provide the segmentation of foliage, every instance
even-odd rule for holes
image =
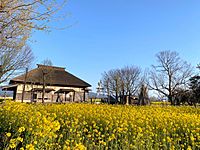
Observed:
[[[137,107],[131,106],[118,106],[82,104],[69,104],[65,105],[57,104],[48,104],[44,105],[40,104],[28,104],[12,102],[8,102],[1,106],[0,107],[0,145],[4,149],[54,149],[87,149],[91,150],[100,149],[178,149],[200,149],[200,108],[187,107],[159,106],[141,106]]]

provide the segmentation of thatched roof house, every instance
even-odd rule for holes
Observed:
[[[31,70],[25,74],[16,77],[10,80],[10,82],[8,86],[4,86],[2,90],[12,90],[14,93],[14,97],[12,97],[16,100],[20,100],[22,96],[23,86],[24,88],[24,83],[26,83],[25,90],[25,99],[28,101],[40,101],[41,97],[41,94],[43,85],[45,85],[45,100],[53,102],[58,100],[59,97],[60,101],[84,101],[85,99],[85,93],[87,92],[87,88],[91,86],[91,85],[77,77],[66,71],[65,72],[65,68],[52,66],[47,66],[38,64],[38,68]]]

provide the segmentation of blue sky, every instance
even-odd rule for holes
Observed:
[[[134,65],[139,66],[144,69],[155,63],[155,54],[162,50],[174,50],[180,53],[180,56],[195,66],[199,62],[200,50],[200,0],[84,0],[69,0],[67,6],[62,10],[69,14],[67,18],[63,21],[51,23],[53,27],[68,27],[64,30],[58,30],[52,29],[51,33],[39,32],[35,32],[32,37],[32,40],[36,40],[36,42],[32,42],[31,46],[36,57],[35,63],[39,63],[43,60],[47,58],[51,59],[54,65],[59,66],[66,67],[66,70],[81,78],[91,84],[95,90],[102,73],[110,69],[119,68],[128,65]]]

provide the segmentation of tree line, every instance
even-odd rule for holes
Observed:
[[[200,78],[199,74],[194,74],[194,68],[187,62],[180,58],[179,52],[167,50],[165,51],[159,51],[156,55],[157,64],[151,66],[147,71],[143,72],[141,68],[136,66],[126,66],[120,69],[112,69],[102,74],[102,81],[105,93],[108,95],[114,96],[117,101],[122,104],[127,103],[128,99],[123,98],[128,95],[130,100],[130,95],[137,96],[139,99],[138,104],[149,104],[148,90],[156,91],[157,95],[160,95],[167,98],[169,102],[173,105],[178,105],[186,103],[190,105],[195,105],[200,102]],[[200,67],[198,64],[197,68],[200,69]]]

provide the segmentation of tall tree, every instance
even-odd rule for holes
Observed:
[[[166,51],[162,51],[157,54],[156,53],[157,62],[158,64],[152,66],[152,70],[150,71],[149,80],[149,85],[150,89],[155,90],[160,93],[167,97],[171,104],[175,104],[174,98],[176,93],[176,91],[177,89],[183,87],[181,86],[186,86],[192,74],[192,69],[191,65],[181,59],[178,53],[174,51],[168,51],[170,50]]]

